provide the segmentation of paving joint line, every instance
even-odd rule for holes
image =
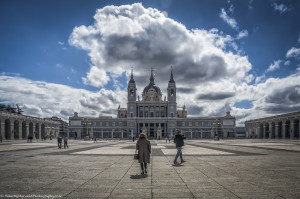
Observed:
[[[133,160],[131,165],[122,177],[113,189],[110,193],[108,197],[106,198],[109,198],[110,197],[112,193],[116,188],[122,180],[126,175],[134,163],[134,160]],[[121,157],[120,159],[124,158],[125,157]]]
[[[193,166],[193,167],[204,175],[209,179],[213,180],[213,181],[222,187],[226,190],[228,191],[237,197],[241,199],[241,197],[240,197],[230,190],[225,187],[221,184],[212,178],[207,175],[196,167]],[[212,164],[208,163],[209,164],[211,165]]]
[[[97,174],[93,177],[89,179],[85,182],[77,187],[69,193],[64,196],[65,197],[66,197],[81,187],[96,177],[102,173],[106,170],[107,170],[108,167],[106,168]],[[116,161],[113,162],[110,166],[110,167],[120,160],[121,158],[122,160],[122,157]]]
[[[192,194],[193,198],[197,198],[188,186],[184,181],[177,171],[173,165],[172,167],[180,178],[190,192]],[[170,164],[171,164],[168,158],[167,157],[166,155],[165,157]]]

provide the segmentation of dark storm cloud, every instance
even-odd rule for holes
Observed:
[[[66,110],[61,110],[60,113],[61,115],[68,116],[68,117],[74,115]]]
[[[284,104],[280,105],[273,105],[269,106],[271,105],[261,108],[268,113],[272,114],[276,114],[292,112],[300,111],[300,105],[293,106],[289,105],[285,105]]]
[[[98,104],[91,103],[83,100],[81,100],[79,101],[82,106],[87,108],[96,110],[100,110],[100,106],[99,108]]]
[[[236,120],[239,121],[251,115],[251,113],[246,113],[242,115],[235,115]]]
[[[283,105],[291,105],[300,103],[300,86],[292,86],[290,87],[285,88],[282,90],[275,90],[270,96],[266,97],[266,98],[265,102],[274,104]]]
[[[215,93],[201,94],[197,96],[197,99],[200,100],[221,100],[235,96],[235,93],[231,92],[218,92],[220,93]]]
[[[187,88],[181,87],[177,87],[177,93],[191,93],[195,90],[192,88]]]
[[[109,115],[116,115],[117,113],[116,114],[116,109],[109,109],[111,110],[106,110],[101,112],[102,115],[106,115],[104,114]]]
[[[199,116],[202,112],[204,108],[203,107],[193,106],[189,106],[187,112],[188,110],[188,115],[195,115]]]
[[[41,112],[39,108],[31,106],[24,105],[22,108],[22,109],[26,115],[28,115],[41,116]]]

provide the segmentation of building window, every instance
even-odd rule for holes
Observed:
[[[106,122],[106,126],[109,126],[109,122]]]
[[[182,122],[182,126],[185,126],[185,122]]]
[[[198,122],[195,122],[195,126],[198,126]]]
[[[173,111],[171,114],[171,118],[175,117],[174,116]]]
[[[192,126],[192,122],[189,122],[189,126]]]
[[[122,126],[122,122],[119,122],[119,126]]]
[[[112,126],[115,126],[115,122],[112,122]]]
[[[102,122],[100,122],[100,126],[102,126]]]
[[[130,113],[131,118],[133,118],[133,112]]]
[[[150,114],[150,117],[154,117],[154,113],[152,111]]]

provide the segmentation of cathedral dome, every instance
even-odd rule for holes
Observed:
[[[150,84],[146,86],[143,91],[143,94],[146,94],[152,87],[156,92],[156,93],[161,95],[162,93],[159,87],[158,87],[153,84]]]

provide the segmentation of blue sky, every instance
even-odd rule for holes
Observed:
[[[138,1],[138,6],[134,6],[135,1],[94,1],[74,0],[28,1],[2,0],[0,4],[0,23],[1,27],[0,38],[1,47],[0,52],[0,91],[2,104],[18,104],[24,107],[25,113],[42,117],[57,115],[65,119],[75,111],[83,115],[96,116],[100,114],[114,114],[119,104],[125,107],[127,80],[131,66],[133,66],[139,93],[147,85],[151,67],[155,68],[157,85],[161,87],[163,94],[169,77],[170,66],[174,65],[174,77],[179,89],[178,107],[187,104],[189,116],[213,116],[224,115],[226,111],[231,111],[237,118],[241,125],[247,119],[300,110],[299,72],[300,62],[300,1],[264,1],[254,0],[244,1],[197,0],[176,1],[172,0]],[[135,13],[138,9],[151,18],[150,25],[146,27],[143,20],[136,18],[136,13],[132,15],[122,14],[128,11]],[[150,41],[151,50],[140,49],[136,51],[132,47],[148,45]],[[163,37],[163,42],[154,42],[145,38],[156,38]],[[121,16],[134,23],[123,24]],[[100,18],[104,15],[109,16],[117,16],[116,19]],[[143,31],[136,31],[136,27],[143,27]],[[152,8],[156,10],[156,15],[150,12]],[[286,101],[278,100],[278,94]],[[18,91],[20,95],[14,94],[12,90]],[[174,51],[177,47],[183,52]],[[126,49],[133,54],[126,54]],[[99,32],[98,38],[93,34]],[[157,13],[163,14],[157,18]]]

